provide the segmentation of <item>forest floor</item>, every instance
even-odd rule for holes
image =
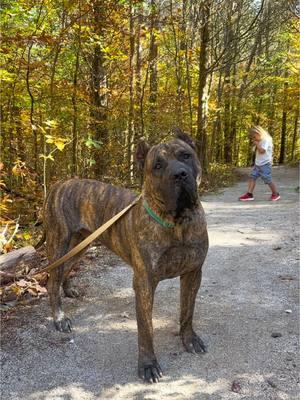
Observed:
[[[146,400],[167,399],[232,400],[237,399],[260,400],[297,399],[299,377],[298,340],[298,284],[299,248],[298,194],[295,189],[299,186],[298,170],[294,168],[274,167],[274,179],[280,188],[281,200],[274,203],[268,201],[268,188],[260,181],[257,186],[254,202],[242,203],[236,200],[245,191],[248,169],[239,170],[243,175],[238,183],[217,193],[204,196],[202,200],[207,215],[210,249],[204,266],[203,281],[197,298],[194,322],[195,329],[207,345],[209,351],[203,355],[191,355],[184,352],[178,335],[179,293],[179,278],[160,283],[156,293],[154,310],[155,348],[164,376],[158,384],[145,384],[137,378],[137,332],[131,270],[121,260],[104,248],[92,247],[80,262],[80,272],[74,278],[81,291],[80,299],[64,299],[65,310],[72,317],[74,329],[70,334],[57,333],[53,328],[47,296],[32,305],[19,307],[2,320],[1,399],[12,400],[120,400],[127,399]]]

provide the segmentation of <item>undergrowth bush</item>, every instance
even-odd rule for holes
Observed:
[[[235,183],[237,179],[237,175],[234,170],[232,166],[226,164],[218,163],[214,162],[209,164],[208,170],[203,174],[200,188],[200,192],[203,194],[212,191],[216,191],[221,188],[229,186]]]

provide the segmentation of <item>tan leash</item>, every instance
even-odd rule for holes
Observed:
[[[140,194],[134,201],[121,211],[109,220],[90,235],[81,242],[62,257],[57,260],[51,264],[34,273],[34,274],[30,276],[34,276],[41,273],[48,272],[56,268],[77,254],[103,233],[119,219],[137,203],[141,197]]]

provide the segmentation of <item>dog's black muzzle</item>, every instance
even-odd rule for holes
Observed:
[[[191,170],[187,166],[180,164],[182,165],[176,165],[176,168],[173,168],[172,171],[173,183],[175,187],[176,197],[176,218],[180,217],[185,209],[193,209],[197,203],[197,185]]]

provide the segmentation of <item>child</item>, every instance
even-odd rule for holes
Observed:
[[[271,172],[272,168],[272,153],[273,147],[272,138],[269,133],[259,126],[253,126],[248,130],[249,137],[253,144],[256,151],[255,158],[255,164],[250,176],[248,184],[248,192],[239,197],[240,201],[254,201],[253,193],[256,183],[256,179],[260,177],[262,178],[265,184],[268,184],[272,192],[272,194],[269,200],[276,201],[280,199],[280,196],[277,190],[276,186],[272,180]]]

